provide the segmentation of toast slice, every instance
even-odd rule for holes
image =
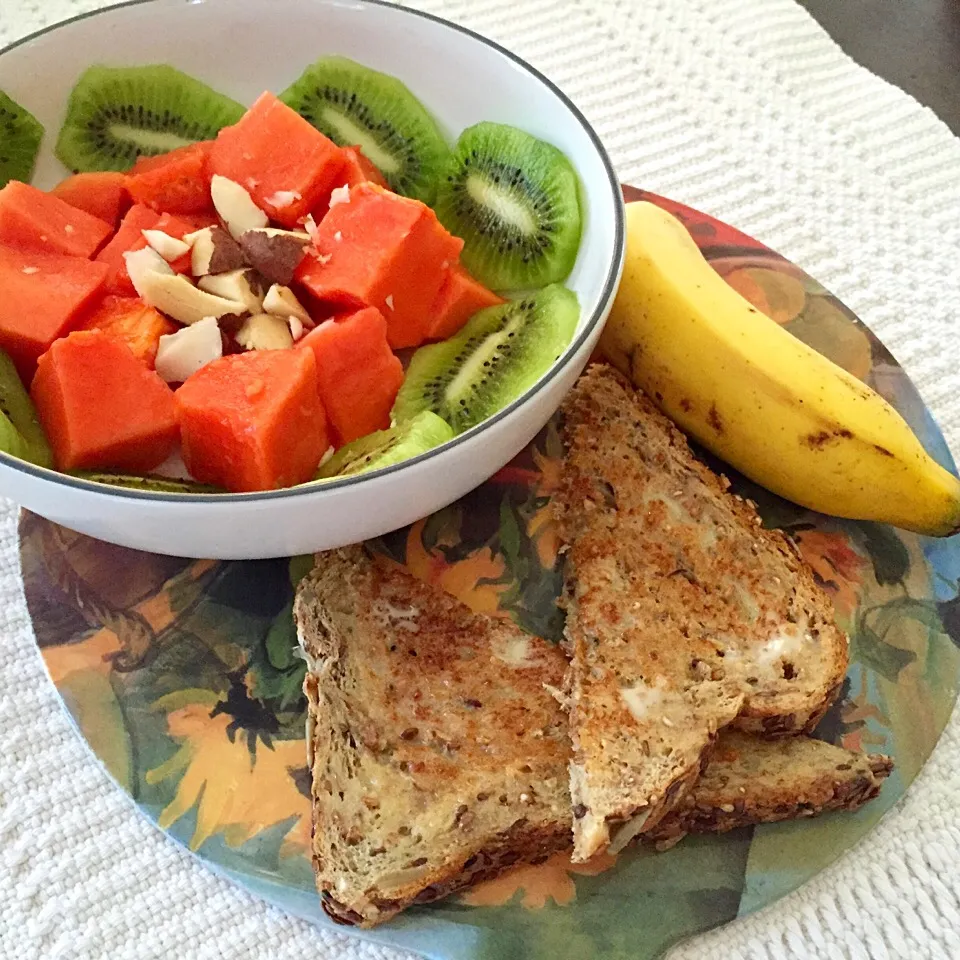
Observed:
[[[825,811],[856,809],[879,794],[883,782],[893,770],[893,762],[886,756],[855,753],[809,737],[766,740],[730,729],[722,733],[701,778],[680,805],[661,820],[645,839],[656,843],[661,850],[673,845],[688,833],[720,833],[744,826],[816,816]]]
[[[752,504],[728,492],[728,483],[695,458],[682,434],[651,402],[608,365],[596,364],[577,382],[561,408],[565,454],[559,489],[552,502],[568,552],[565,574],[566,637],[572,662],[568,686],[572,739],[571,790],[574,818],[575,860],[584,861],[611,843],[611,828],[619,825],[612,849],[652,827],[694,784],[718,730],[736,720],[746,730],[768,736],[783,736],[811,730],[838,692],[848,661],[848,640],[834,623],[831,604],[789,540],[777,531],[765,530]]]
[[[417,580],[397,566],[355,547],[318,555],[314,571],[299,585],[294,612],[301,646],[307,659],[308,747],[312,775],[313,857],[323,907],[336,920],[362,926],[377,925],[411,904],[428,902],[517,863],[543,859],[570,844],[570,805],[567,778],[569,744],[566,717],[548,688],[561,686],[568,660],[557,646],[524,633],[509,621],[475,614],[454,598]]]

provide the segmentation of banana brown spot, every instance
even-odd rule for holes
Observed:
[[[724,434],[724,424],[715,406],[712,403],[707,416],[707,421],[709,425],[717,434]]]

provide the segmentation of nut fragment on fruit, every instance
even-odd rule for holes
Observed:
[[[217,320],[212,317],[207,317],[190,326],[185,327],[173,334],[160,337],[155,363],[155,368],[158,375],[168,383],[183,382],[208,363],[222,356],[222,338]]]
[[[340,187],[335,188],[332,190],[329,202],[329,209],[339,204],[350,202],[350,188],[348,184],[345,184]]]
[[[231,235],[237,240],[245,231],[268,226],[268,216],[257,206],[248,192],[244,187],[228,178],[215,174],[211,181],[211,197],[215,208]]]
[[[198,281],[198,287],[208,293],[231,300],[242,302],[250,313],[258,313],[263,311],[263,298],[262,286],[256,272],[248,267],[205,276]]]
[[[135,251],[127,252],[123,254],[127,272],[136,292],[143,298],[141,286],[148,274],[157,273],[172,276],[174,272],[167,262],[151,247],[147,246]]]
[[[190,248],[189,244],[160,230],[146,229],[141,231],[148,245],[160,255],[165,261],[170,262],[175,260],[189,252]]]
[[[289,287],[274,283],[269,289],[263,299],[262,308],[266,313],[284,318],[297,318],[302,324],[313,326],[312,318]]]
[[[269,197],[264,201],[276,210],[282,210],[288,207],[298,200],[302,199],[302,195],[296,191],[291,191],[279,190]]]
[[[286,320],[266,313],[251,315],[243,323],[235,336],[238,343],[247,350],[261,350],[286,349],[293,346],[293,338]]]
[[[306,246],[309,242],[309,236],[306,232],[284,230],[275,228],[261,228],[248,230],[240,236],[239,241],[247,262],[256,269],[271,284],[276,283],[287,286],[292,282],[296,270],[304,256]]]
[[[198,289],[187,279],[181,275],[150,272],[143,276],[137,291],[146,303],[184,325],[192,325],[207,317],[219,318],[230,315],[242,315],[250,312],[243,302],[217,296]]]
[[[244,267],[245,263],[241,248],[234,238],[224,228],[217,226],[210,226],[186,235],[183,239],[191,245],[191,271],[194,277],[223,273]]]

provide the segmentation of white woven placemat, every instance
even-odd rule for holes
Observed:
[[[839,295],[897,354],[937,416],[954,451],[960,451],[960,346],[953,335],[960,316],[960,143],[933,114],[848,59],[793,0],[426,0],[421,5],[506,43],[556,80],[585,111],[610,149],[623,180],[655,190],[733,223],[794,260]],[[286,916],[215,876],[148,824],[94,762],[66,719],[36,653],[17,576],[15,509],[0,502],[0,957],[36,960],[188,958],[399,960],[410,956],[327,933]],[[928,766],[900,805],[862,845],[798,892],[757,915],[679,946],[670,960],[888,960],[957,960],[960,948],[960,721],[956,715]],[[100,0],[0,0],[0,46],[50,23],[105,4]]]

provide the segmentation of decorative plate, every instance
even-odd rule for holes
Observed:
[[[25,513],[21,522],[21,554],[27,601],[46,667],[79,731],[118,784],[160,828],[231,879],[299,917],[327,925],[312,880],[302,677],[291,616],[292,589],[311,564],[310,557],[251,562],[194,561],[139,553],[98,542]],[[817,736],[849,748],[892,754],[898,766],[877,800],[860,811],[685,840],[664,854],[636,849],[583,866],[557,855],[538,867],[523,867],[435,906],[413,909],[382,929],[357,934],[447,960],[517,957],[548,960],[597,956],[652,960],[681,939],[759,909],[796,888],[858,842],[902,795],[927,759],[952,710],[960,672],[960,543],[933,541],[875,524],[840,522],[799,509],[734,476],[734,489],[757,500],[766,523],[789,531],[835,603],[837,617],[852,638],[852,665],[840,699],[817,730]],[[515,620],[523,628],[554,640],[563,623],[556,605],[562,566],[547,508],[557,477],[558,437],[550,425],[517,459],[460,502],[372,545],[478,610]],[[940,463],[954,468],[946,444],[914,388],[885,347],[831,294],[795,266],[741,233],[687,207],[627,188],[628,198],[644,196],[680,215],[717,271],[758,308],[882,393],[896,406]]]

